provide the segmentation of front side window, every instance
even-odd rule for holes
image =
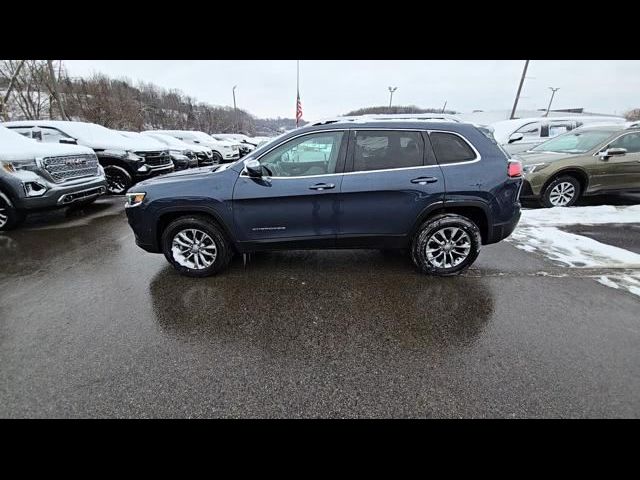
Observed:
[[[573,153],[584,153],[594,148],[600,143],[606,140],[613,133],[610,131],[583,131],[575,130],[556,137],[532,148],[531,151],[542,152]]]
[[[437,132],[431,132],[430,137],[435,154],[439,164],[447,164],[471,161],[477,158],[474,151],[464,139],[457,135],[451,133]]]
[[[534,122],[525,125],[519,128],[515,133],[519,133],[523,134],[523,138],[540,137],[541,133],[541,122]]]
[[[70,138],[69,136],[58,130],[54,128],[46,127],[34,129],[33,134],[35,138],[39,136],[39,140],[43,142],[50,143],[59,143],[60,139],[65,138]]]
[[[281,145],[263,156],[259,160],[269,176],[280,177],[292,177],[330,174],[335,173],[343,137],[344,131],[335,131],[331,132],[324,132],[302,136],[294,139]]]
[[[617,139],[609,145],[609,148],[623,148],[627,150],[627,153],[636,153],[640,152],[640,131],[635,133],[630,133],[621,137]]]
[[[386,131],[360,131],[356,132],[353,160],[353,171],[366,171],[392,169],[422,166],[424,153],[423,140],[419,132]]]

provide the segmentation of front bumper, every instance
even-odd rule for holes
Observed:
[[[48,182],[39,177],[37,182],[47,188],[45,193],[36,197],[31,197],[27,196],[22,185],[15,190],[20,194],[16,196],[16,208],[24,210],[34,210],[56,208],[68,206],[80,201],[84,201],[99,197],[106,192],[107,184],[105,177],[101,176],[81,179],[60,184]]]
[[[156,176],[173,172],[175,168],[173,163],[169,164],[155,167],[155,166],[144,165],[147,167],[146,171],[142,171],[138,170],[135,173],[135,179],[138,180],[149,178]]]

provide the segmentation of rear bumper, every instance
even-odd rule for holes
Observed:
[[[510,220],[506,222],[494,224],[491,226],[486,244],[491,244],[496,243],[508,237],[515,229],[520,219],[521,215],[521,211],[519,206],[516,211]]]

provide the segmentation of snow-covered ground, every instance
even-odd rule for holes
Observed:
[[[640,297],[640,255],[625,249],[602,243],[587,237],[563,231],[557,227],[577,224],[586,225],[632,223],[640,223],[640,205],[628,206],[605,206],[576,207],[529,210],[523,210],[519,225],[509,239],[516,247],[529,252],[537,252],[562,265],[573,268],[587,268],[620,269],[617,272],[594,276],[601,284],[618,289],[623,289]]]

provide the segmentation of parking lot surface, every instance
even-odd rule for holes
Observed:
[[[106,198],[78,213],[55,212],[33,217],[19,230],[0,235],[0,417],[640,417],[640,297],[594,282],[592,270],[560,268],[539,255],[524,252],[507,242],[484,247],[475,266],[462,277],[433,278],[418,274],[407,257],[373,251],[299,251],[256,254],[245,267],[240,256],[235,258],[229,270],[213,278],[195,279],[178,276],[162,257],[139,250],[125,219],[122,198]]]

